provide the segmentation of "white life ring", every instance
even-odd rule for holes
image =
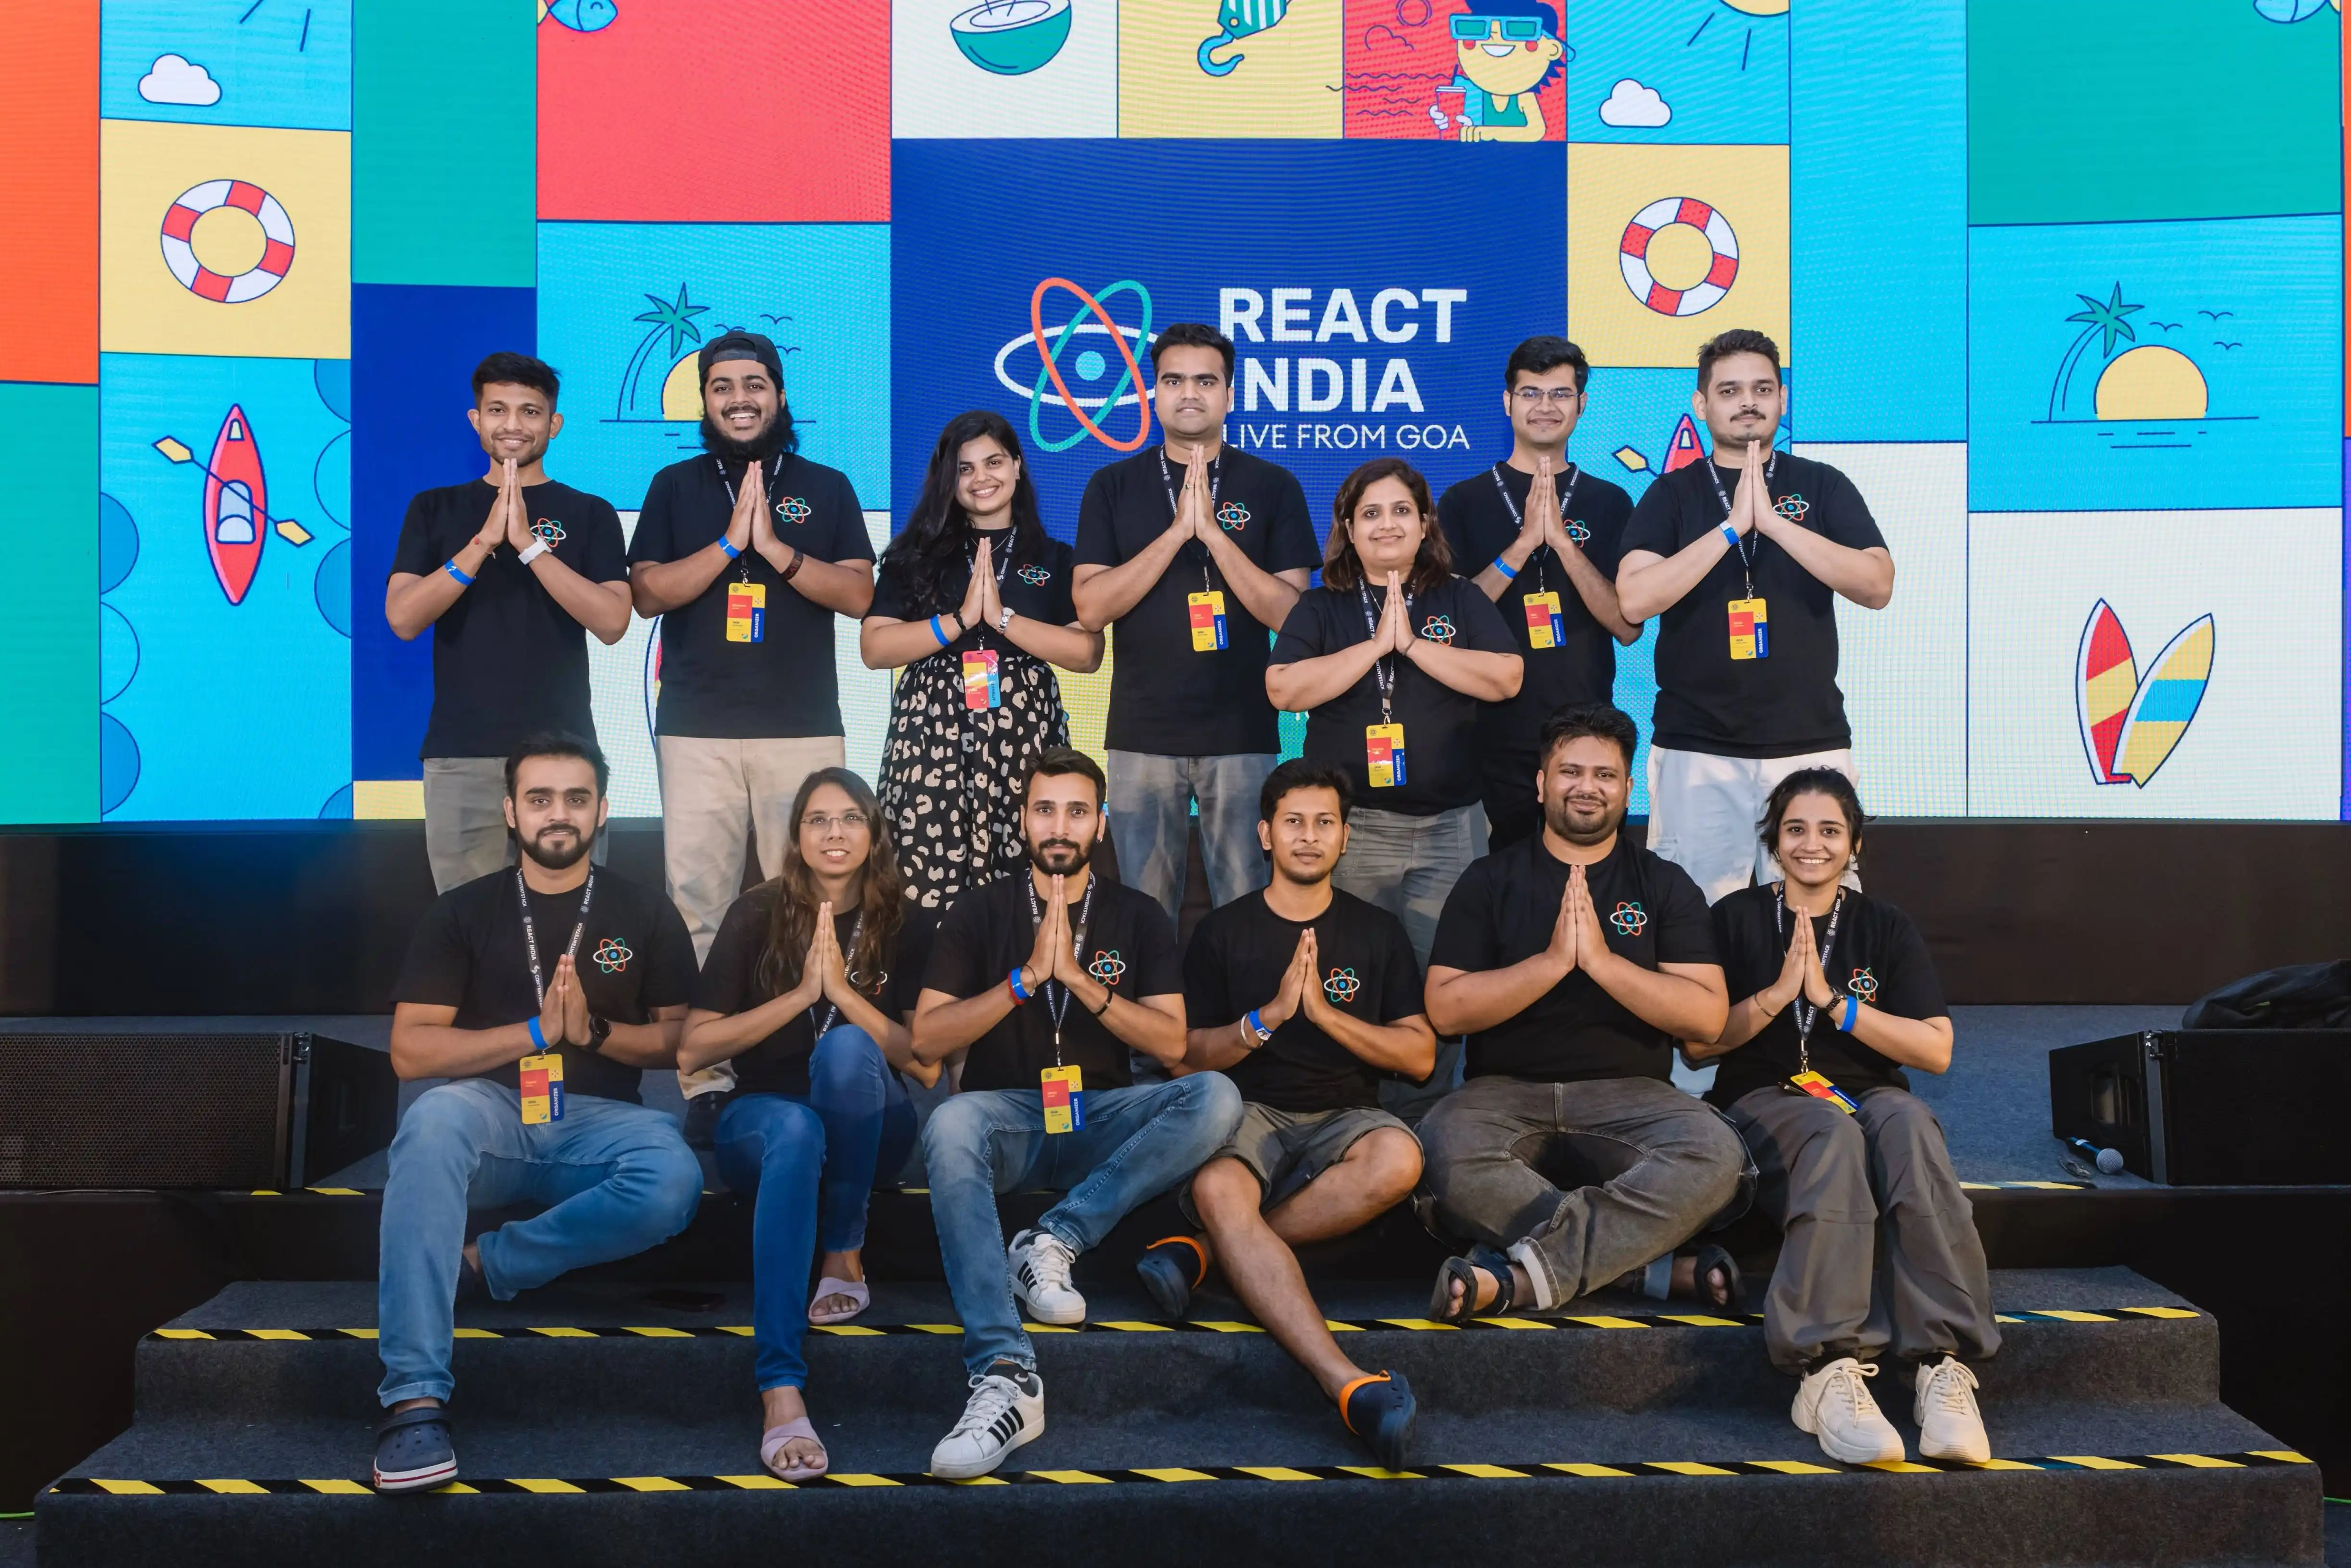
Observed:
[[[267,192],[245,181],[223,179],[204,182],[185,192],[169,206],[161,225],[161,246],[168,267],[180,284],[199,297],[214,302],[236,304],[260,298],[282,281],[292,266],[296,241],[290,220],[282,204]],[[197,259],[190,240],[198,220],[205,214],[224,206],[235,206],[252,214],[262,225],[266,243],[260,259],[244,272],[229,276],[213,272]]]
[[[1628,225],[1620,241],[1620,267],[1628,289],[1647,308],[1661,314],[1680,317],[1697,316],[1726,297],[1738,271],[1739,256],[1736,235],[1721,214],[1706,203],[1689,197],[1665,197],[1643,206]],[[1650,243],[1656,231],[1678,223],[1700,230],[1713,253],[1704,279],[1684,290],[1666,287],[1654,277],[1646,260]]]

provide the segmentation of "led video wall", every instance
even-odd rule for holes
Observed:
[[[1595,366],[1572,457],[1635,493],[1705,448],[1688,415],[1696,344],[1727,326],[1760,327],[1784,346],[1791,394],[1780,444],[1850,473],[1880,520],[1899,570],[1889,610],[1844,608],[1844,685],[1872,810],[1897,816],[2334,818],[2345,813],[2344,46],[2334,0],[2158,0],[2128,8],[1988,0],[113,0],[25,11],[0,70],[1,439],[19,476],[0,823],[419,816],[430,645],[395,640],[381,617],[383,582],[408,496],[481,472],[465,373],[491,348],[533,350],[565,377],[551,474],[634,515],[654,470],[698,449],[697,348],[731,325],[775,338],[806,454],[849,475],[878,545],[904,515],[939,424],[965,407],[997,408],[1021,430],[1050,529],[1067,538],[1090,472],[1158,438],[1134,371],[1155,329],[1179,319],[1218,323],[1241,355],[1229,440],[1295,468],[1323,528],[1337,479],[1368,455],[1403,455],[1442,486],[1506,455],[1499,368],[1520,338],[1564,329]],[[640,620],[617,647],[591,644],[599,736],[616,761],[616,811],[654,816],[652,627]],[[890,695],[843,626],[837,648],[852,765],[874,768]],[[1110,664],[1062,684],[1080,743],[1099,748]],[[1655,692],[1648,639],[1621,656],[1617,701],[1646,723]]]

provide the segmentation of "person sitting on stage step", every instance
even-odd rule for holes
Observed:
[[[1974,1393],[1977,1377],[1958,1357],[1986,1359],[2000,1348],[1984,1252],[1933,1110],[1908,1092],[1905,1067],[1941,1074],[1951,1063],[1953,1030],[1925,942],[1906,914],[1841,883],[1863,846],[1865,819],[1853,785],[1841,770],[1823,767],[1789,774],[1769,794],[1758,837],[1785,880],[1731,893],[1711,913],[1733,1004],[1714,1042],[1684,1047],[1691,1061],[1721,1063],[1708,1096],[1736,1124],[1759,1168],[1758,1203],[1785,1233],[1764,1306],[1767,1349],[1775,1365],[1802,1377],[1791,1416],[1832,1458],[1849,1464],[1903,1458],[1903,1439],[1878,1409],[1865,1385],[1883,1352],[1913,1364],[1914,1409],[1923,1457],[1980,1463],[1991,1455]]]
[[[1739,1138],[1719,1114],[1669,1084],[1673,1040],[1718,1033],[1728,1005],[1705,902],[1686,872],[1622,836],[1638,732],[1631,717],[1599,703],[1561,710],[1539,731],[1541,833],[1472,864],[1444,907],[1425,988],[1428,1020],[1442,1033],[1467,1032],[1466,1083],[1431,1111],[1421,1130],[1438,1218],[1482,1244],[1441,1269],[1429,1315],[1450,1324],[1472,1316],[1553,1310],[1673,1250],[1733,1198],[1746,1164]],[[1556,1152],[1598,1164],[1593,1184],[1562,1192],[1534,1163]]]
[[[1420,1146],[1408,1127],[1377,1104],[1382,1072],[1423,1080],[1435,1063],[1436,1036],[1422,1014],[1420,972],[1403,924],[1392,914],[1332,887],[1332,873],[1345,851],[1352,788],[1344,769],[1300,758],[1279,765],[1260,790],[1259,838],[1273,862],[1270,885],[1212,911],[1196,926],[1185,958],[1187,1071],[1227,1071],[1247,1103],[1234,1137],[1196,1174],[1182,1203],[1207,1234],[1172,1236],[1153,1244],[1137,1266],[1145,1286],[1170,1319],[1186,1317],[1192,1291],[1217,1266],[1245,1305],[1337,1404],[1343,1421],[1391,1469],[1406,1466],[1416,1404],[1402,1373],[1366,1373],[1342,1352],[1308,1291],[1292,1247],[1355,1231],[1408,1196],[1421,1175]]]
[[[761,1463],[792,1483],[822,1475],[830,1460],[806,1413],[805,1328],[848,1322],[871,1304],[862,1261],[869,1197],[877,1178],[894,1179],[911,1155],[918,1118],[899,1072],[933,1085],[940,1069],[913,1062],[909,1025],[935,918],[904,895],[887,823],[872,789],[848,768],[822,768],[799,785],[780,875],[743,894],[726,912],[701,974],[678,1057],[684,1073],[728,1061],[736,1070],[713,1138],[720,1173],[734,1190],[756,1194],[752,1229],[756,1374],[764,1411]],[[813,1252],[823,1248],[813,1300],[808,1283]]]
[[[963,1415],[933,1452],[930,1472],[946,1480],[980,1477],[1044,1430],[1042,1385],[1019,1307],[1046,1324],[1082,1322],[1087,1303],[1069,1280],[1076,1255],[1100,1243],[1124,1214],[1187,1176],[1230,1137],[1242,1113],[1238,1090],[1215,1071],[1139,1086],[1131,1081],[1130,1047],[1174,1071],[1186,1056],[1185,1011],[1174,925],[1150,895],[1091,874],[1089,861],[1103,832],[1103,773],[1085,754],[1059,747],[1040,753],[1019,789],[1029,868],[963,893],[946,913],[935,938],[913,1024],[914,1059],[931,1065],[968,1048],[956,1093],[930,1116],[922,1138],[932,1206],[972,1389]],[[996,1195],[1043,1187],[1062,1191],[1061,1198],[1005,1248]]]
[[[455,1302],[486,1296],[502,1301],[575,1269],[636,1254],[684,1230],[698,1207],[703,1173],[672,1117],[640,1103],[642,1071],[674,1068],[696,971],[683,918],[664,895],[590,865],[590,847],[606,817],[607,762],[593,742],[565,735],[529,738],[507,759],[505,814],[520,847],[521,862],[444,893],[421,924],[392,994],[391,1061],[401,1080],[447,1078],[409,1106],[391,1147],[381,1222],[377,1347],[386,1371],[378,1396],[390,1413],[378,1428],[373,1480],[387,1493],[440,1487],[457,1474],[448,1413]],[[467,1209],[526,1203],[552,1206],[465,1242]]]

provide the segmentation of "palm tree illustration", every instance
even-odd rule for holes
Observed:
[[[2067,322],[2086,323],[2084,331],[2074,340],[2062,360],[2051,392],[2047,419],[2054,422],[2059,410],[2066,404],[2072,378],[2081,359],[2091,341],[2103,336],[2102,361],[2112,357],[2118,339],[2136,342],[2136,332],[2125,319],[2143,308],[2143,305],[2124,302],[2118,280],[2108,301],[2103,302],[2089,295],[2076,294],[2086,308],[2065,318]]]
[[[694,324],[693,318],[707,312],[708,307],[691,304],[686,286],[682,282],[674,304],[649,293],[644,295],[653,308],[632,318],[636,321],[652,323],[651,329],[636,347],[624,370],[621,385],[621,399],[615,418],[624,418],[634,410],[640,373],[654,344],[666,336],[669,343],[663,361],[664,367],[674,362],[686,345],[701,341],[701,329]]]

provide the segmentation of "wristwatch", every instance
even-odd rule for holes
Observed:
[[[585,1043],[586,1049],[593,1053],[601,1053],[611,1034],[611,1027],[610,1021],[601,1017],[591,1015],[589,1021],[588,1038]]]
[[[550,547],[543,538],[534,537],[532,542],[518,553],[517,559],[521,564],[528,565],[538,557],[547,553]]]
[[[999,633],[1008,633],[1009,622],[1014,617],[1015,612],[1008,605],[1003,610],[997,622],[997,628]]]

